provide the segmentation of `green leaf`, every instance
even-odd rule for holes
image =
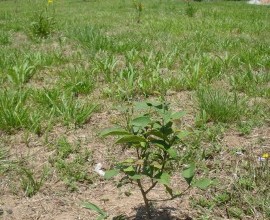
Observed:
[[[100,134],[101,137],[105,137],[111,135],[129,135],[130,133],[125,130],[121,128],[106,128],[108,129],[104,129]]]
[[[87,202],[86,201],[83,205],[84,208],[94,211],[100,214],[102,216],[98,217],[101,219],[105,219],[107,216],[108,218],[108,214],[101,209],[96,205],[92,203]],[[104,218],[100,218],[101,217],[102,217]]]
[[[203,179],[196,180],[195,183],[191,184],[195,187],[197,187],[203,190],[207,189],[212,183],[212,180],[207,178],[201,178]]]
[[[135,109],[138,110],[142,110],[149,109],[149,104],[148,106],[147,102],[136,102],[134,106]]]
[[[147,102],[147,105],[153,107],[157,108],[158,109],[162,109],[163,108],[163,104],[159,102],[155,101],[150,101],[152,102]]]
[[[189,135],[191,133],[187,131],[180,131],[178,132],[177,133],[177,137],[181,139],[182,139]]]
[[[171,118],[172,120],[179,119],[185,115],[187,113],[183,111],[179,111],[181,112],[176,112],[171,115]]]
[[[170,157],[174,159],[177,158],[178,154],[176,150],[172,148],[170,148],[166,150],[170,156]]]
[[[142,137],[134,135],[126,135],[120,138],[115,142],[116,144],[125,143],[135,143],[146,142],[146,139]]]
[[[183,170],[182,175],[185,179],[188,184],[190,185],[195,174],[195,164],[193,163],[191,164],[186,168]]]
[[[156,146],[157,146],[163,150],[170,148],[170,144],[169,146],[165,141],[162,140],[152,139],[151,142],[153,144]]]
[[[151,130],[145,133],[147,134],[145,135],[149,136],[153,136],[157,137],[161,139],[166,139],[164,140],[169,141],[167,137],[161,132],[157,130]]]
[[[156,161],[155,161],[151,163],[151,167],[152,166],[156,168],[159,169],[163,168],[161,167],[163,166]]]
[[[162,173],[161,175],[157,180],[158,182],[164,185],[169,185],[170,183],[170,175],[167,173]]]
[[[151,120],[149,116],[141,116],[136,118],[131,121],[131,125],[139,127],[146,127],[150,122],[151,124]]]
[[[129,158],[125,160],[120,162],[122,164],[132,164],[136,161],[132,158]]]
[[[134,166],[130,166],[122,170],[125,172],[134,172],[135,171],[133,167]]]
[[[128,177],[132,178],[130,179],[137,180],[142,178],[142,175],[134,174],[136,175],[130,176]]]
[[[114,170],[116,169],[112,170],[109,170],[105,172],[104,178],[106,179],[110,179],[115,176],[119,173],[119,170]]]

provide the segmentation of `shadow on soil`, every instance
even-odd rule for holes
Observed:
[[[178,218],[178,217],[172,215],[171,212],[176,210],[175,208],[167,207],[162,207],[158,209],[156,209],[152,208],[151,214],[152,212],[152,216],[151,220],[192,220],[192,218],[187,216],[187,217],[182,218]],[[135,209],[136,211],[136,215],[131,218],[128,219],[132,220],[149,220],[147,216],[146,210],[144,206],[140,206]]]

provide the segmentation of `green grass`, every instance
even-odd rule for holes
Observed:
[[[94,142],[102,140],[97,139],[98,129],[94,126],[104,127],[103,122],[121,124],[123,119],[116,114],[112,121],[110,117],[100,121],[104,115],[108,116],[115,108],[110,106],[124,106],[130,102],[147,99],[171,100],[173,108],[186,110],[188,119],[180,122],[191,134],[186,139],[186,148],[173,172],[195,158],[200,166],[200,171],[209,175],[214,173],[221,184],[214,187],[217,193],[205,195],[202,191],[198,198],[191,201],[193,211],[203,219],[214,219],[227,214],[227,218],[269,218],[269,191],[265,190],[265,185],[269,185],[267,167],[261,167],[255,162],[248,159],[241,160],[236,166],[239,170],[239,180],[228,181],[232,169],[222,164],[221,154],[229,155],[231,163],[238,157],[228,152],[223,140],[227,133],[239,134],[248,139],[254,130],[268,127],[270,115],[270,73],[269,6],[260,6],[250,5],[243,1],[209,1],[196,2],[147,0],[142,2],[142,8],[134,7],[133,1],[117,0],[92,1],[58,0],[49,5],[44,1],[0,1],[0,137],[6,147],[0,143],[0,171],[4,178],[9,178],[6,171],[10,169],[16,170],[15,166],[7,166],[15,159],[7,157],[7,152],[28,144],[20,141],[26,134],[35,136],[34,146],[44,149],[52,156],[41,163],[50,162],[49,168],[56,173],[58,179],[68,185],[72,190],[79,189],[82,182],[92,183],[92,163],[87,163],[91,155],[88,150],[89,142],[81,143],[79,149],[67,138],[59,139],[58,135],[73,135],[80,131]],[[36,175],[38,169],[34,166],[25,151],[24,155],[16,156],[26,160],[26,169],[20,173],[22,195],[34,196],[49,179]],[[104,158],[116,158],[120,156],[102,149],[105,153]],[[262,130],[259,134],[260,146],[266,142]],[[186,94],[190,94],[188,99],[181,99]],[[257,155],[257,153],[248,152],[248,155]],[[256,174],[258,179],[251,178]]]

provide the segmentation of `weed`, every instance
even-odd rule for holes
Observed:
[[[11,43],[10,36],[7,32],[0,32],[0,45],[7,45]]]
[[[81,44],[87,48],[92,52],[96,53],[101,50],[112,50],[114,46],[113,43],[107,36],[103,35],[99,29],[95,27],[87,26],[83,28],[74,29],[72,34]]]
[[[92,183],[91,177],[88,172],[87,169],[86,164],[89,160],[91,156],[91,155],[90,151],[86,150],[82,152],[81,151],[80,145],[78,142],[77,146],[74,146],[66,140],[67,139],[63,137],[58,140],[58,142],[56,148],[56,154],[54,157],[50,158],[50,162],[52,166],[56,168],[64,182],[65,182],[71,191],[73,191],[77,189],[76,182],[82,182],[87,181],[88,183]]]
[[[189,2],[188,2],[186,7],[185,10],[185,14],[190,17],[194,17],[194,16],[197,11],[197,9],[192,5],[194,4],[192,4]]]
[[[133,1],[133,4],[137,14],[137,23],[141,23],[141,20],[143,8],[143,4],[140,2]]]
[[[205,115],[205,113],[208,115],[209,119],[218,122],[231,122],[239,120],[242,115],[243,117],[245,104],[243,100],[243,99],[236,95],[236,93],[232,94],[230,94],[227,92],[220,90],[216,90],[209,88],[202,88],[197,91],[197,94],[199,105],[201,115]]]
[[[55,30],[56,26],[56,23],[54,15],[50,15],[50,13],[48,10],[48,8],[46,8],[46,9],[35,15],[33,19],[34,20],[31,24],[31,31],[34,37],[41,38],[46,38],[50,36]]]
[[[8,77],[9,81],[13,83],[18,86],[23,86],[23,84],[28,82],[31,78],[33,75],[35,70],[35,66],[28,64],[30,63],[26,60],[23,64],[14,66],[10,71],[9,70]]]
[[[231,77],[231,84],[236,90],[247,93],[248,95],[265,97],[269,97],[269,89],[268,84],[270,81],[270,76],[269,72],[263,71],[262,71],[255,73],[251,70],[248,70],[245,74],[241,73],[235,75]]]
[[[15,129],[26,128],[33,128],[33,118],[37,127],[39,123],[39,119],[32,116],[31,116],[28,108],[26,105],[26,101],[27,93],[21,91],[17,92],[9,91],[3,91],[5,92],[0,92],[0,129],[4,130],[5,131],[10,132]]]
[[[65,125],[69,125],[80,126],[87,122],[87,121],[91,116],[91,115],[97,106],[98,105],[83,103],[76,99],[75,98],[73,94],[67,92],[63,94],[62,94],[57,90],[45,90],[44,92],[38,93],[36,99],[38,102],[49,110],[49,114],[54,116],[56,117],[60,117],[62,121]]]
[[[34,174],[32,170],[26,167],[22,167],[21,169],[20,167],[20,177],[21,185],[27,197],[31,197],[37,193],[39,191],[47,177],[49,171],[47,167],[44,167],[40,178],[38,180],[34,175]]]
[[[61,78],[60,83],[63,87],[65,91],[73,93],[76,97],[77,96],[80,94],[84,94],[86,95],[92,92],[94,88],[94,82],[93,75],[92,73],[85,70],[78,68],[74,68],[76,69],[65,72],[67,71],[61,73]]]

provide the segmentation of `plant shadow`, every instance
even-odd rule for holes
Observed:
[[[168,207],[161,207],[157,209],[152,207],[151,210],[152,216],[151,220],[192,220],[192,218],[187,216],[187,217],[181,219],[173,215],[171,212],[176,210],[176,208]],[[136,213],[137,214],[130,219],[134,220],[149,220],[148,216],[147,218],[147,213],[145,208],[144,206],[140,206],[136,208],[135,207]]]

